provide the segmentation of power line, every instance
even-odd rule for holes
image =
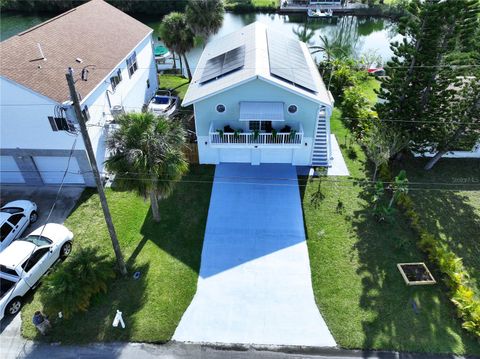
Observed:
[[[49,211],[47,217],[45,221],[46,223],[42,227],[39,237],[42,237],[43,232],[49,220],[58,201],[61,190],[62,191],[68,171],[70,164],[71,159],[73,155],[77,140],[77,136],[75,136],[69,155],[66,168],[62,177],[61,182],[56,194],[55,198]],[[8,305],[14,292],[16,287],[20,281],[17,281],[11,289],[9,294],[5,302]],[[31,251],[26,262],[23,264],[27,267],[34,253],[38,246],[34,246]],[[22,273],[24,272],[24,268],[22,263]]]
[[[204,184],[212,184],[216,183],[223,184],[255,184],[266,186],[272,186],[305,187],[309,184],[302,184],[295,178],[261,177],[222,176],[209,176],[207,180],[203,180],[187,179],[192,177],[205,178],[208,176],[200,175],[187,174],[181,180],[157,179],[154,181],[165,182]],[[424,182],[408,181],[409,189],[416,190],[447,190],[456,191],[469,190],[468,186],[475,189],[480,187],[480,177],[478,177],[478,183],[473,179],[473,183],[451,182]],[[374,188],[377,182],[364,178],[349,178],[341,179],[326,177],[315,177],[314,179],[310,179],[310,181],[325,183],[332,183],[342,187],[350,187],[353,185]],[[115,174],[115,178],[137,181],[153,181],[151,177],[138,177],[146,174],[143,173],[127,172],[125,173]],[[451,189],[444,188],[420,187],[422,186],[433,186],[460,187]],[[93,172],[91,171],[81,171],[77,172],[67,172],[71,174],[85,174]],[[380,181],[385,185],[395,185],[395,181]],[[105,175],[110,175],[113,173],[107,172],[99,172]],[[267,181],[282,181],[283,183],[272,183]],[[1,172],[22,172],[20,171],[0,171]],[[44,172],[61,172],[59,171],[41,171]],[[262,183],[258,181],[266,181]]]

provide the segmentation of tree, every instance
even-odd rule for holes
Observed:
[[[387,75],[383,80],[379,96],[383,101],[377,105],[377,111],[381,120],[387,121],[392,129],[408,136],[411,140],[409,147],[413,151],[421,153],[433,151],[437,153],[425,168],[430,169],[442,156],[467,138],[480,137],[478,116],[479,102],[478,94],[480,74],[478,66],[471,66],[479,62],[480,6],[478,0],[425,0],[413,0],[407,8],[409,14],[400,21],[399,31],[405,36],[403,42],[393,44],[392,49],[395,54],[386,67]]]
[[[402,195],[406,195],[408,192],[408,181],[405,170],[401,170],[397,176],[395,178],[394,182],[392,186],[392,196],[389,202],[388,208],[392,208],[393,203],[399,199]]]
[[[374,171],[372,181],[376,181],[377,172],[380,167],[388,162],[394,154],[405,148],[408,144],[408,139],[398,132],[392,131],[381,122],[376,121],[367,133],[367,134],[362,140],[362,145],[364,146],[367,157],[374,163]]]
[[[160,37],[167,47],[181,56],[183,56],[189,80],[191,80],[192,76],[189,64],[186,55],[186,53],[193,49],[194,45],[194,35],[191,29],[188,27],[185,14],[176,12],[173,12],[165,16],[159,28]]]
[[[309,28],[308,23],[306,22],[302,25],[297,26],[297,28],[292,29],[292,32],[296,35],[299,40],[307,44],[308,45],[315,34],[313,29]]]
[[[112,156],[105,162],[107,169],[116,174],[115,182],[119,187],[138,192],[142,196],[150,198],[153,217],[156,222],[161,221],[158,206],[158,200],[169,196],[173,190],[175,183],[187,172],[188,167],[183,150],[186,134],[180,122],[157,116],[149,112],[144,113],[129,113],[118,117],[119,128],[107,138],[107,148],[112,152]]]
[[[224,5],[222,0],[189,0],[188,4],[185,10],[186,20],[188,27],[196,34],[202,37],[204,45],[209,36],[218,32],[222,25],[224,16]]]

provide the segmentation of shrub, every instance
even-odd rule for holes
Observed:
[[[352,86],[345,89],[341,105],[342,113],[342,120],[346,128],[347,128],[358,138],[364,137],[368,131],[375,117],[375,113],[370,108],[369,102],[367,98],[358,87]]]
[[[95,248],[81,248],[71,259],[67,261],[49,276],[45,279],[39,293],[45,312],[51,315],[61,311],[65,318],[69,318],[75,313],[79,311],[87,311],[93,296],[100,292],[106,292],[108,283],[114,276],[114,265],[112,261],[108,260],[106,255],[98,255]]]
[[[480,338],[480,302],[475,295],[474,291],[469,281],[469,276],[463,265],[462,259],[443,245],[431,234],[422,226],[419,215],[415,211],[411,198],[407,195],[404,195],[397,201],[410,221],[411,227],[418,233],[419,237],[418,245],[420,249],[426,253],[429,259],[437,265],[439,269],[445,276],[444,281],[450,290],[450,300],[456,307],[458,316],[462,321],[462,328]]]

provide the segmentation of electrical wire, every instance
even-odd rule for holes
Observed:
[[[70,162],[74,152],[78,137],[76,136],[70,151],[68,159],[66,168],[63,175],[60,185],[58,189],[53,203],[48,213],[47,217],[45,221],[46,223],[42,227],[39,237],[42,237],[43,232],[49,220],[58,201],[60,193],[62,190],[66,177],[68,173],[68,169],[70,165]],[[5,302],[7,306],[10,304],[10,301],[18,283],[20,282],[21,278],[19,279],[10,290],[9,296],[7,298],[4,302]],[[30,253],[26,262],[22,264],[22,275],[24,271],[24,266],[27,267],[33,255],[37,248],[35,245]],[[37,283],[33,284],[36,285]]]

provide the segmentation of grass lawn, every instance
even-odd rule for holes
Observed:
[[[22,333],[26,338],[66,343],[82,343],[103,341],[164,342],[170,339],[183,313],[190,303],[195,293],[211,189],[211,183],[192,183],[187,180],[199,180],[210,181],[213,175],[213,166],[192,166],[190,172],[177,186],[171,197],[160,202],[160,212],[163,218],[159,224],[154,223],[149,209],[149,202],[130,192],[108,190],[107,194],[116,229],[129,270],[128,277],[118,278],[111,283],[107,293],[98,295],[87,312],[78,314],[75,318],[69,320],[55,321],[51,335],[39,338],[31,322],[34,311],[42,307],[37,294],[22,310]],[[77,207],[66,221],[66,226],[75,233],[73,257],[75,253],[75,246],[93,246],[100,252],[109,254],[113,259],[113,252],[104,222],[98,198],[92,190],[87,190]],[[126,329],[112,328],[112,321],[117,309],[122,310],[126,324]],[[131,275],[136,271],[141,271],[140,280],[134,280]]]
[[[188,83],[189,83],[188,79],[182,76],[170,74],[163,74],[159,76],[159,89],[175,89],[175,93],[176,93],[182,101],[188,88]]]
[[[303,208],[312,273],[312,280],[316,301],[339,346],[347,348],[378,349],[437,353],[480,354],[479,342],[464,331],[456,318],[453,306],[445,293],[446,288],[441,282],[435,286],[407,287],[396,267],[398,262],[426,261],[425,257],[416,247],[416,236],[399,212],[391,223],[377,223],[371,212],[372,193],[370,187],[361,185],[356,180],[370,176],[370,168],[360,147],[356,143],[351,144],[352,150],[346,151],[351,138],[340,120],[341,112],[335,108],[331,124],[332,132],[336,134],[351,175],[350,179],[343,177],[329,177],[321,182],[317,179],[307,183],[302,192]],[[430,198],[429,217],[434,222],[441,202]],[[470,233],[469,246],[478,236],[478,224],[473,217],[468,222],[468,228],[477,228],[477,237]],[[478,198],[471,201],[470,206],[475,206],[478,215]],[[432,267],[434,276],[440,279],[440,274]],[[343,205],[343,209],[337,211],[339,200]],[[471,211],[463,217],[466,222]],[[348,157],[353,151],[357,156]],[[410,170],[406,173],[412,178]]]
[[[420,182],[429,184],[413,184],[410,193],[418,213],[427,229],[447,246],[458,256],[462,258],[465,266],[471,277],[472,283],[476,285],[476,291],[480,296],[480,244],[479,240],[480,218],[480,161],[473,159],[442,159],[429,172],[422,170],[427,160],[419,159],[404,163],[400,166],[405,169],[410,182]],[[447,191],[441,191],[437,189],[447,189]]]

